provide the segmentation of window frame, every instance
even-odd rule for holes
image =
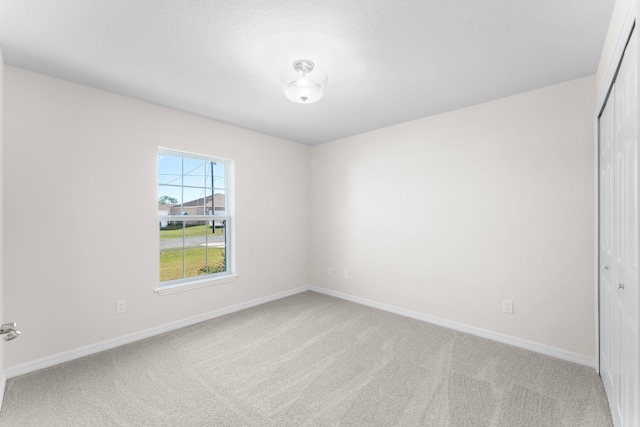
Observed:
[[[160,262],[158,257],[157,280],[156,292],[161,295],[169,294],[221,284],[233,282],[237,277],[235,270],[235,221],[233,197],[234,189],[234,164],[233,160],[220,157],[200,154],[162,147],[158,147],[157,156],[164,155],[190,159],[201,160],[205,162],[219,162],[225,165],[224,189],[225,193],[225,215],[211,215],[156,215],[156,222],[172,221],[176,222],[199,221],[225,221],[225,257],[226,271],[160,282]],[[162,185],[158,178],[160,170],[156,170],[156,191]],[[215,187],[211,186],[211,193],[212,199],[215,195]],[[160,239],[158,234],[158,249],[156,253],[160,254]],[[179,187],[186,188],[182,182]],[[183,234],[183,240],[187,237]],[[183,252],[185,247],[183,242]]]

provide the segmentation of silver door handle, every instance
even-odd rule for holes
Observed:
[[[624,290],[624,284],[622,283],[618,283],[618,287],[619,291],[620,289]]]
[[[18,337],[20,335],[20,331],[17,330],[17,326],[16,323],[8,323],[0,325],[0,335],[5,334],[7,335],[4,337],[5,341],[9,341],[14,339]]]

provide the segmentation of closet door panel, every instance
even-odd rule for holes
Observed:
[[[635,31],[627,47],[616,81],[614,131],[615,161],[614,219],[615,225],[614,244],[615,262],[615,297],[619,318],[619,342],[615,351],[621,353],[616,362],[620,364],[613,376],[613,381],[618,383],[616,395],[623,426],[638,426],[638,361],[640,357],[638,353],[638,302],[638,182],[637,81],[637,41]]]
[[[599,231],[600,283],[600,341],[601,375],[607,392],[612,392],[613,386],[610,369],[612,362],[611,358],[612,336],[614,329],[612,324],[614,308],[614,300],[612,296],[613,270],[615,266],[613,253],[614,225],[613,219],[614,215],[613,193],[614,189],[614,137],[615,133],[614,120],[614,107],[615,85],[610,95],[609,99],[599,120],[599,189],[600,199],[599,203],[600,223]]]

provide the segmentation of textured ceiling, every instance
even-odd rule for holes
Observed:
[[[315,144],[593,74],[595,74],[614,0],[315,0],[55,0],[0,0],[0,44],[7,64],[163,105],[305,144]],[[279,78],[281,71],[298,59],[309,59],[328,72],[329,80],[324,98],[313,105],[295,104],[284,97]]]

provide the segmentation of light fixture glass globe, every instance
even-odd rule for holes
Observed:
[[[287,68],[282,72],[280,77],[286,97],[293,102],[307,104],[319,101],[323,96],[328,79],[328,75],[325,71],[314,66],[313,62],[306,60],[301,60],[294,62],[293,67]]]

